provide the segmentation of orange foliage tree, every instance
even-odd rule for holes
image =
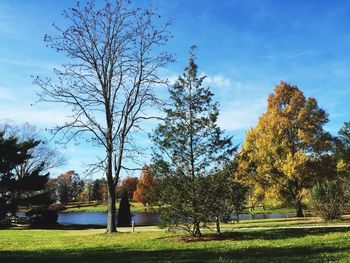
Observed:
[[[269,96],[267,110],[259,119],[257,126],[248,131],[246,138],[240,153],[239,164],[239,173],[242,179],[252,186],[260,186],[270,191],[278,193],[280,197],[293,201],[295,205],[297,216],[303,216],[302,206],[301,203],[307,189],[311,187],[313,182],[321,180],[325,174],[324,169],[319,168],[330,166],[324,163],[330,159],[328,155],[332,140],[330,134],[324,131],[323,126],[329,121],[326,112],[318,106],[316,99],[312,98],[306,98],[297,86],[291,85],[282,81],[275,89],[275,92]]]
[[[136,191],[139,180],[137,177],[133,177],[129,176],[122,181],[122,185],[123,191],[126,191],[128,195],[129,200],[131,200],[133,197],[134,192]]]
[[[153,175],[148,165],[144,165],[138,182],[136,190],[133,195],[133,200],[140,202],[144,205],[145,205],[149,204],[151,192],[151,188],[155,185],[155,180]]]

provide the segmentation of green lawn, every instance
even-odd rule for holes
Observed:
[[[248,213],[256,214],[265,213],[267,214],[272,213],[295,213],[295,208],[293,207],[277,207],[266,205],[264,210],[262,207],[257,207],[253,210],[252,211],[246,210],[243,212]]]
[[[135,233],[117,233],[112,235],[104,234],[102,229],[86,230],[0,230],[0,262],[102,262],[151,262],[155,261],[168,262],[290,262],[350,262],[350,230],[342,228],[300,229],[254,230],[239,230],[227,232],[219,239],[214,234],[206,232],[205,238],[199,241],[187,240],[180,240],[179,235],[161,231],[150,231],[150,227],[139,227]],[[127,228],[121,231],[128,231],[131,229]]]
[[[75,205],[73,206],[75,207],[69,207],[65,210],[62,212],[106,212],[107,210],[107,204],[100,204],[96,205],[82,205],[79,207]],[[137,202],[130,202],[130,208],[132,212],[136,212],[138,211],[142,212],[143,211],[147,211],[146,207],[141,203]],[[119,202],[116,202],[116,206],[118,209],[119,205]]]

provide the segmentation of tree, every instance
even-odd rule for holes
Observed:
[[[18,168],[32,158],[31,152],[33,152],[33,148],[37,147],[40,143],[39,141],[31,140],[20,142],[14,137],[6,137],[4,132],[0,132],[0,214],[5,214],[9,211],[15,217],[19,205],[32,206],[32,205],[41,206],[48,206],[51,201],[48,194],[45,190],[45,186],[48,180],[49,173],[44,174],[42,173],[43,165],[38,167],[30,172],[21,173],[21,177],[16,171]]]
[[[157,128],[154,135],[154,140],[156,147],[154,155],[155,163],[160,164],[154,166],[159,192],[159,202],[166,205],[167,209],[161,210],[161,217],[167,218],[164,222],[171,228],[181,228],[195,236],[201,236],[200,227],[210,220],[207,209],[207,205],[210,201],[207,197],[208,188],[206,177],[222,165],[232,153],[231,138],[223,137],[223,131],[217,126],[218,110],[218,103],[212,102],[213,94],[209,88],[201,86],[206,77],[199,77],[194,52],[195,47],[191,47],[189,62],[183,74],[169,90],[170,96],[170,107],[165,109],[166,115],[163,122]]]
[[[133,194],[133,200],[140,202],[145,206],[150,203],[152,193],[152,189],[156,182],[155,181],[154,176],[149,166],[148,165],[144,165],[142,169],[140,177],[138,182],[137,187]]]
[[[349,196],[347,195],[343,184],[336,180],[332,181],[326,181],[320,182],[314,185],[311,191],[310,195],[311,199],[311,203],[317,214],[321,216],[325,221],[337,220],[341,219],[343,213],[345,209],[349,202]]]
[[[345,122],[343,127],[340,130],[338,134],[338,139],[340,143],[339,148],[339,157],[344,160],[348,163],[350,164],[350,121],[346,122]]]
[[[60,167],[66,163],[66,158],[60,154],[58,150],[49,145],[49,143],[40,133],[36,127],[28,123],[21,125],[16,125],[10,122],[5,122],[0,125],[2,130],[9,136],[17,138],[18,142],[22,142],[30,140],[38,141],[38,145],[30,149],[31,158],[27,159],[27,161],[16,167],[15,172],[18,177],[23,177],[24,174],[30,173],[35,170],[41,167],[43,173],[49,172],[51,169]]]
[[[122,170],[129,169],[125,165],[125,158],[134,160],[139,151],[132,139],[131,134],[140,128],[141,121],[154,117],[144,113],[148,108],[159,103],[154,93],[154,88],[166,82],[158,76],[158,70],[174,59],[162,50],[170,36],[167,30],[169,23],[162,23],[160,16],[151,10],[140,8],[134,8],[127,0],[106,1],[104,6],[99,9],[93,0],[81,6],[78,0],[76,6],[63,13],[69,25],[64,29],[54,25],[58,33],[56,36],[45,36],[46,43],[57,51],[67,56],[70,62],[55,70],[57,80],[36,78],[35,83],[42,88],[41,101],[61,103],[69,107],[73,113],[68,121],[54,130],[55,134],[59,133],[64,136],[66,142],[80,138],[90,141],[92,145],[102,147],[105,153],[98,162],[91,166],[91,171],[103,170],[107,179],[108,191],[108,206],[107,233],[116,232],[115,221],[115,190]]]
[[[337,136],[336,141],[335,146],[336,144],[334,156],[336,161],[336,166],[337,173],[341,180],[349,185],[350,181],[350,120],[349,122],[345,122],[343,127],[342,127],[338,133],[338,138]]]
[[[127,193],[126,190],[122,196],[119,207],[118,212],[117,220],[118,226],[130,226],[131,224],[131,218],[130,207],[129,198]]]
[[[136,190],[139,179],[137,177],[133,177],[127,176],[122,182],[123,189],[127,192],[130,201],[133,197],[133,195]]]
[[[209,181],[207,191],[209,192],[210,200],[208,208],[208,214],[209,212],[214,219],[215,217],[217,233],[220,234],[221,232],[220,223],[230,221],[234,215],[237,222],[239,219],[239,214],[243,212],[244,204],[247,200],[248,187],[245,186],[235,181],[233,176],[232,169],[234,167],[228,167],[208,177]]]
[[[92,188],[92,200],[100,202],[107,200],[107,184],[105,180],[103,179],[97,179],[93,181]]]
[[[55,179],[55,185],[59,201],[63,204],[67,204],[69,202],[76,200],[81,192],[82,192],[84,184],[84,182],[74,170],[70,170],[63,174],[62,174]]]
[[[303,216],[302,205],[302,200],[304,196],[305,190],[310,188],[314,182],[327,175],[327,169],[330,159],[328,154],[332,144],[332,138],[328,133],[324,131],[323,127],[328,121],[327,115],[323,109],[319,108],[316,99],[312,98],[306,98],[297,86],[291,85],[282,81],[275,89],[275,92],[269,96],[267,110],[259,119],[257,126],[248,131],[245,141],[240,153],[240,158],[239,169],[242,180],[251,185],[259,185],[268,190],[274,190],[278,192],[280,197],[294,202],[297,216]]]
[[[83,181],[83,188],[78,199],[81,201],[82,201],[90,203],[93,199],[92,200],[93,189],[93,185],[94,181],[90,179]]]

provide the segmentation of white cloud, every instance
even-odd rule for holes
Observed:
[[[223,88],[229,87],[233,84],[232,83],[231,79],[228,78],[223,75],[219,74],[220,75],[211,75],[213,76],[208,75],[205,80],[205,84],[207,84],[214,87]]]
[[[252,127],[256,125],[259,117],[262,114],[266,107],[266,99],[257,99],[259,100],[241,101],[238,103],[232,103],[229,107],[225,107],[225,108],[221,110],[218,121],[219,126],[224,129],[228,131],[245,131]]]
[[[20,106],[22,107],[10,106],[0,106],[0,119],[9,119],[19,123],[27,122],[39,126],[54,126],[58,124],[63,124],[67,119],[68,112],[64,110],[54,109],[34,109],[33,107],[25,105]]]
[[[201,74],[200,72],[200,76],[206,76],[205,80],[204,81],[204,85],[214,86],[212,87],[214,88],[224,88],[232,86],[233,83],[231,79],[221,74],[215,75],[208,75],[204,73],[206,72],[202,72]],[[179,75],[177,75],[173,74],[175,75],[170,75],[164,78],[167,79],[170,85],[173,85],[178,79]]]

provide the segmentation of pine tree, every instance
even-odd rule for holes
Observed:
[[[124,192],[121,199],[118,211],[117,222],[117,226],[130,226],[131,224],[131,220],[130,205],[128,195],[126,191],[124,191]]]
[[[209,219],[210,197],[207,190],[209,186],[206,177],[218,168],[232,152],[231,138],[223,136],[223,131],[217,126],[218,112],[218,103],[213,102],[213,94],[208,87],[203,87],[204,77],[199,77],[194,53],[195,47],[191,47],[189,63],[185,69],[183,75],[179,77],[176,83],[169,89],[171,106],[165,109],[166,116],[163,123],[158,126],[153,137],[156,147],[154,155],[154,160],[157,165],[153,166],[158,184],[160,202],[168,206],[161,213],[161,221],[167,226],[174,229],[181,228],[196,236],[201,236],[200,226],[204,226]]]
[[[50,202],[49,194],[46,190],[46,186],[49,174],[41,174],[45,164],[37,166],[34,170],[21,173],[15,171],[20,168],[22,164],[26,162],[32,158],[31,154],[31,150],[39,145],[40,141],[29,140],[19,143],[17,138],[13,137],[6,137],[4,132],[0,132],[0,212],[3,216],[6,213],[10,213],[15,217],[19,205],[32,206],[48,206]]]

